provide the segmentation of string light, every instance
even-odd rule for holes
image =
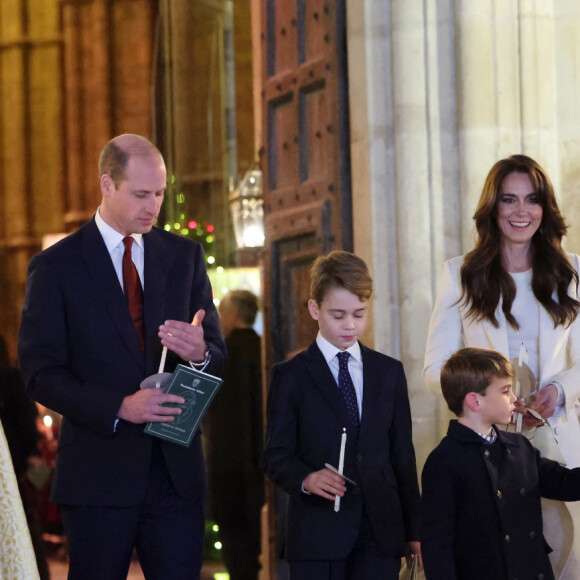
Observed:
[[[177,234],[198,241],[204,248],[206,255],[206,260],[208,265],[212,266],[216,265],[216,259],[214,254],[210,254],[210,247],[216,240],[216,229],[214,224],[206,222],[202,220],[193,219],[187,215],[187,211],[186,194],[178,189],[178,183],[175,175],[171,175],[169,179],[168,194],[166,204],[171,204],[174,211],[168,213],[173,217],[170,217],[170,222],[163,225],[165,231],[172,231]],[[218,271],[223,273],[223,267],[218,265]]]

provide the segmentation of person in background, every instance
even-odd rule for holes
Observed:
[[[168,348],[165,370],[171,372],[179,362],[218,374],[225,360],[225,347],[200,244],[155,227],[168,181],[162,154],[147,138],[125,133],[107,142],[99,158],[99,178],[102,200],[94,218],[71,235],[30,259],[19,341],[19,360],[29,396],[62,416],[52,498],[61,508],[70,559],[69,580],[126,579],[135,545],[146,580],[194,580],[200,577],[205,524],[204,513],[206,482],[200,435],[199,431],[188,448],[144,434],[146,422],[170,422],[181,409],[164,403],[183,404],[184,398],[164,393],[162,389],[140,389],[141,381],[158,372],[163,346]]]
[[[509,423],[514,413],[516,398],[511,387],[515,374],[513,366],[507,358],[494,351],[475,348],[464,348],[452,355],[442,368],[441,375],[442,392],[449,408],[459,419],[450,421],[447,435],[429,456],[422,472],[422,516],[421,547],[427,580],[488,580],[537,579],[550,580],[554,578],[542,529],[542,514],[540,497],[571,501],[580,500],[580,468],[568,469],[556,462],[545,458],[522,435],[499,430],[496,426]]]
[[[409,402],[405,375],[401,362],[364,346],[357,340],[365,330],[373,283],[365,262],[350,252],[336,251],[316,259],[312,266],[309,313],[319,326],[318,336],[309,348],[288,361],[276,365],[272,373],[268,398],[266,440],[261,465],[269,478],[289,494],[284,550],[289,564],[291,580],[358,580],[370,578],[398,580],[402,556],[415,554],[420,558],[419,529],[420,504]]]
[[[36,410],[34,402],[25,396],[20,371],[11,363],[5,338],[0,335],[0,497],[5,509],[0,509],[0,577],[39,578],[44,580],[49,578],[34,488],[27,479],[27,472],[30,458],[38,452],[36,447],[39,437],[35,424]]]
[[[428,388],[440,393],[440,373],[443,363],[460,347],[478,347],[499,351],[514,363],[519,396],[550,425],[535,418],[523,407],[523,430],[544,455],[566,463],[569,468],[580,466],[580,425],[578,421],[578,398],[580,394],[580,331],[578,287],[579,256],[563,252],[562,243],[567,227],[559,209],[553,186],[547,174],[537,162],[524,155],[513,155],[497,162],[488,173],[474,217],[477,237],[475,248],[465,255],[450,260],[445,265],[429,327],[425,357],[424,376]],[[574,580],[580,579],[580,506],[543,500],[545,535],[554,552],[551,556],[557,579]]]
[[[249,290],[232,290],[224,297],[219,306],[220,322],[226,343],[228,358],[222,374],[224,382],[208,411],[206,425],[208,430],[207,451],[209,503],[210,513],[219,526],[219,534],[222,544],[222,554],[231,580],[257,580],[260,567],[259,557],[261,550],[261,512],[265,495],[265,482],[259,463],[263,445],[263,424],[261,346],[260,338],[253,328],[258,311],[258,298]]]

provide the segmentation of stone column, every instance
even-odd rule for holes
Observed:
[[[447,227],[443,217],[456,216],[456,139],[454,113],[452,42],[450,32],[452,15],[450,2],[426,3],[418,1],[366,1],[362,10],[349,9],[349,63],[349,73],[351,108],[351,141],[355,251],[367,260],[372,268],[376,287],[374,303],[372,336],[366,340],[378,350],[402,359],[407,376],[414,424],[414,438],[420,467],[438,440],[437,415],[438,397],[426,391],[422,377],[425,343],[435,287],[435,267],[439,270],[447,246],[455,249],[456,227],[454,218]]]

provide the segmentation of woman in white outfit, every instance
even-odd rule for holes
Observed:
[[[488,175],[474,217],[478,236],[475,248],[467,254],[450,260],[445,264],[429,329],[425,359],[424,378],[429,389],[440,393],[440,368],[453,352],[464,346],[492,349],[501,352],[515,363],[518,380],[515,386],[529,407],[542,415],[549,425],[544,426],[528,413],[523,416],[522,430],[543,453],[564,463],[570,468],[580,466],[580,425],[578,419],[580,388],[580,329],[578,291],[580,257],[563,252],[561,242],[567,227],[558,207],[552,184],[543,169],[532,159],[523,155],[515,155],[495,163]],[[551,555],[555,576],[561,580],[578,580],[580,576],[580,505],[549,502],[544,505],[544,530],[547,541],[554,551]],[[507,429],[516,430],[519,426],[511,425]]]

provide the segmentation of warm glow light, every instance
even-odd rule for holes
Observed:
[[[215,257],[213,256],[208,256],[207,258],[207,262],[210,264],[214,264],[215,262]]]
[[[214,543],[214,545],[215,549],[220,550],[222,549],[222,543],[218,541]]]
[[[247,247],[256,247],[263,246],[265,238],[263,228],[256,225],[254,225],[246,228],[243,234],[244,245]]]
[[[49,415],[45,415],[43,418],[43,422],[46,427],[51,427],[53,423],[53,420],[51,416]]]
[[[218,532],[219,530],[219,525],[215,524],[214,524],[212,528],[212,529],[214,532]]]
[[[171,227],[169,224],[165,224],[164,229],[166,231],[170,231]]]
[[[261,172],[257,166],[245,174],[237,189],[230,191],[229,202],[231,215],[238,248],[262,247],[264,243],[264,209],[263,205],[262,176]]]
[[[188,226],[189,229],[193,229],[197,228],[197,222],[193,221],[189,221]]]
[[[207,231],[211,233],[212,232],[213,232],[215,228],[214,227],[213,225],[208,225],[206,229],[207,229]]]
[[[224,268],[222,266],[218,266],[216,270],[218,271],[216,272],[220,274],[224,272]]]

